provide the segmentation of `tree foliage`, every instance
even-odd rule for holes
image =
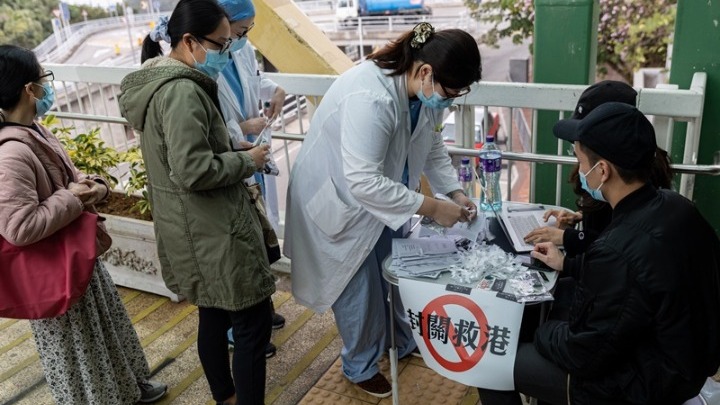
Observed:
[[[12,44],[31,49],[35,47],[46,38],[53,34],[51,19],[55,17],[52,11],[58,8],[58,0],[0,0],[0,44]],[[105,9],[96,7],[70,5],[69,9],[71,17],[71,23],[83,22],[82,11],[85,10],[88,14],[87,19],[105,18],[109,16]]]
[[[598,62],[601,71],[604,66],[609,66],[630,82],[633,72],[642,67],[659,67],[664,66],[674,27],[677,0],[599,0],[600,9],[598,27]],[[486,44],[496,46],[501,38],[510,37],[514,43],[522,43],[525,39],[533,36],[535,13],[533,0],[488,0],[480,2],[476,0],[465,0],[466,6],[470,9],[473,16],[481,21],[490,23],[491,27],[481,39]]]

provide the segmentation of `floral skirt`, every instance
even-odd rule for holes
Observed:
[[[46,379],[56,403],[64,405],[116,405],[135,404],[140,397],[137,381],[147,378],[149,367],[139,340],[111,277],[101,262],[97,260],[93,275],[83,298],[60,317],[30,321],[38,352],[44,369]]]

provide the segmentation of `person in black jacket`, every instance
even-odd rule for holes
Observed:
[[[547,226],[534,229],[524,237],[526,243],[552,242],[557,245],[562,245],[567,255],[575,256],[584,252],[610,222],[612,217],[612,209],[606,202],[595,200],[581,187],[577,164],[571,172],[569,181],[573,186],[573,190],[578,197],[576,203],[579,209],[576,213],[565,210],[548,210],[545,214],[545,222],[551,217],[555,217],[557,221],[557,226]],[[611,80],[605,80],[589,86],[580,96],[571,118],[581,119],[598,106],[608,102],[621,102],[634,106],[636,105],[637,92],[629,85],[623,82]],[[671,189],[672,173],[668,153],[657,146],[651,181],[656,188]],[[582,221],[582,229],[577,229],[573,226]]]
[[[553,404],[680,404],[698,394],[707,376],[713,375],[720,365],[720,241],[712,228],[689,200],[670,190],[659,190],[649,184],[656,147],[654,130],[644,115],[634,107],[613,101],[599,106],[583,119],[562,120],[553,128],[556,136],[574,143],[583,187],[593,198],[608,202],[613,209],[612,221],[583,254],[574,258],[566,257],[550,242],[538,243],[531,255],[556,270],[575,269],[573,276],[577,283],[568,321],[549,320],[537,329],[533,343],[520,344],[515,361],[514,380],[517,391]],[[521,404],[518,392],[502,392],[479,389],[482,405]]]

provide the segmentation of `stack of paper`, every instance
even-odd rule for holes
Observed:
[[[453,238],[414,238],[412,239],[393,239],[392,244],[392,263],[389,269],[399,276],[424,277],[437,277],[442,271],[446,271],[451,266],[459,264],[459,258],[455,241]]]

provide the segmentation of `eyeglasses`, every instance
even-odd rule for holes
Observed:
[[[255,25],[254,21],[253,23],[251,23],[249,27],[242,27],[246,29],[241,33],[243,34],[237,34],[237,40],[241,39],[246,36],[248,35],[249,31],[253,29]]]
[[[451,99],[458,98],[462,96],[466,95],[472,90],[469,86],[459,90],[459,91],[455,92],[451,92],[446,88],[438,81],[442,89],[446,96],[446,99]]]
[[[228,39],[224,44],[222,44],[209,38],[203,36],[199,36],[197,37],[208,42],[215,45],[220,48],[219,50],[219,54],[223,54],[228,51],[231,45],[232,41],[232,39]]]
[[[35,81],[36,82],[51,82],[55,80],[53,71],[46,70],[45,72],[38,77]]]

